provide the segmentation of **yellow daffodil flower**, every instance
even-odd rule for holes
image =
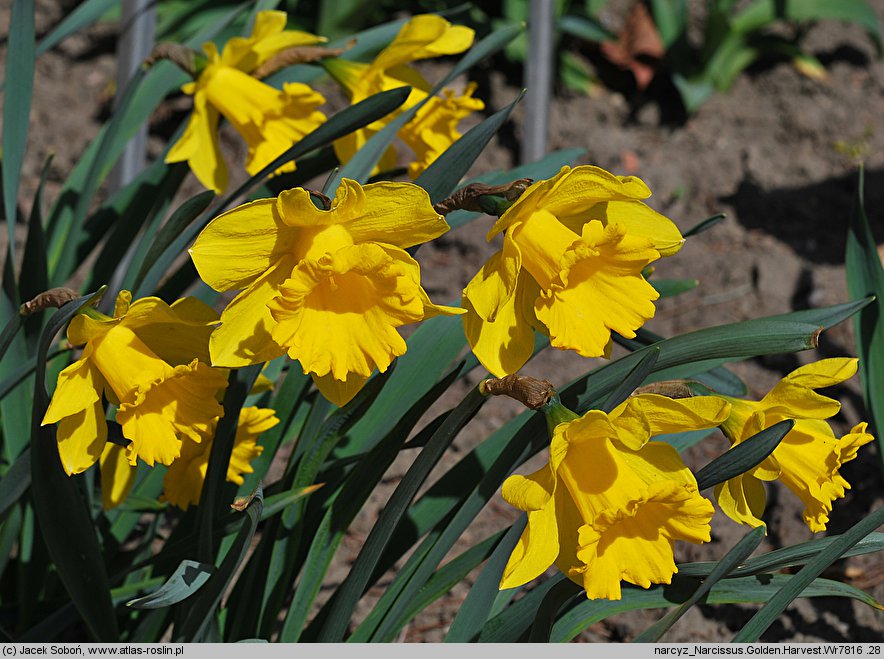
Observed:
[[[793,418],[797,422],[771,455],[753,469],[716,487],[715,495],[722,510],[735,521],[755,527],[763,524],[761,517],[765,509],[766,497],[762,481],[781,480],[804,504],[803,519],[812,532],[825,531],[833,501],[844,496],[850,485],[839,473],[840,466],[856,457],[858,449],[875,438],[866,431],[867,423],[855,425],[848,434],[838,439],[824,420],[838,414],[840,402],[815,392],[816,389],[840,384],[855,375],[858,361],[854,358],[831,358],[805,365],[790,373],[758,402],[726,397],[731,404],[731,414],[721,427],[734,446],[777,422]]]
[[[329,73],[346,91],[354,104],[378,93],[405,86],[411,86],[412,90],[406,102],[394,112],[336,141],[333,146],[340,162],[345,163],[375,134],[402,112],[425,100],[432,87],[415,69],[407,65],[417,60],[461,53],[472,45],[475,31],[464,26],[457,26],[436,15],[427,14],[413,17],[402,28],[395,39],[369,64],[339,59],[323,60],[323,65]],[[460,120],[472,112],[484,109],[484,102],[471,97],[476,85],[470,84],[462,96],[457,96],[450,90],[443,90],[444,98],[431,98],[398,134],[417,153],[417,161],[409,166],[408,175],[414,179],[461,135],[455,130]],[[393,169],[397,163],[396,150],[392,145],[381,158],[376,171]]]
[[[67,336],[72,345],[84,345],[81,358],[60,372],[55,391],[42,424],[58,423],[57,437],[62,466],[69,475],[82,472],[94,464],[105,451],[107,433],[103,397],[116,407],[116,419],[130,443],[124,451],[128,465],[135,465],[139,457],[151,466],[156,462],[168,465],[180,454],[181,436],[199,442],[223,411],[215,395],[227,385],[227,373],[208,366],[208,336],[212,329],[206,321],[205,305],[194,299],[182,300],[171,306],[156,298],[143,298],[131,303],[131,293],[124,291],[118,295],[113,318],[109,318],[94,311],[76,316],[69,325]],[[119,451],[108,449],[106,471],[110,474],[121,470]],[[120,484],[115,497],[126,489]]]
[[[192,504],[198,504],[206,475],[213,439],[207,439],[199,443],[187,440],[183,443],[180,457],[173,462],[165,475],[163,499],[185,511]],[[243,474],[252,473],[251,461],[263,452],[263,447],[256,444],[258,437],[263,433],[279,423],[279,419],[275,415],[274,410],[254,407],[248,407],[241,410],[236,434],[226,477],[227,481],[240,485],[244,483]],[[208,437],[214,438],[214,428]]]
[[[593,165],[573,168],[565,167],[554,178],[533,183],[497,221],[488,235],[488,239],[505,230],[502,249],[491,257],[463,291],[463,306],[468,310],[463,321],[468,340],[479,361],[498,378],[516,372],[532,354],[534,330],[547,334],[553,347],[572,350],[585,357],[606,356],[612,330],[632,339],[637,328],[654,315],[657,292],[642,276],[642,269],[660,257],[678,252],[684,240],[672,222],[640,201],[651,193],[639,178],[616,176]]]
[[[608,414],[595,409],[578,418],[554,426],[549,462],[532,475],[513,475],[503,483],[502,496],[508,503],[528,513],[528,523],[504,570],[500,588],[514,588],[537,577],[553,564],[585,590],[588,598],[621,599],[621,580],[646,588],[653,583],[669,583],[677,569],[673,557],[673,543],[678,540],[700,543],[709,541],[713,504],[699,494],[695,478],[683,463],[676,450],[666,443],[647,441],[654,435],[716,426],[727,417],[730,405],[716,396],[677,400],[645,393],[629,399]]]
[[[343,405],[358,392],[375,368],[384,372],[395,357],[405,353],[406,344],[395,328],[439,314],[457,314],[462,310],[433,304],[420,284],[420,266],[403,249],[433,239],[448,230],[448,224],[433,209],[426,191],[412,184],[385,182],[364,186],[345,178],[329,210],[317,209],[306,190],[298,188],[283,192],[276,198],[258,200],[222,214],[205,228],[189,251],[202,280],[217,291],[244,289],[222,313],[221,324],[211,336],[210,349],[213,365],[235,367],[267,361],[286,353],[310,373],[322,394],[338,405]]]
[[[472,83],[466,87],[464,95],[458,97],[450,90],[443,90],[443,96],[430,98],[417,112],[414,118],[399,131],[399,136],[416,153],[416,160],[410,163],[408,167],[409,178],[415,179],[457,140],[462,136],[457,129],[459,122],[473,112],[482,110],[485,106],[482,101],[472,97],[477,85]]]
[[[326,101],[323,96],[302,83],[285,83],[281,91],[249,75],[268,59],[286,49],[319,43],[326,39],[303,32],[285,30],[286,13],[278,11],[263,11],[257,15],[252,33],[248,38],[237,37],[227,42],[220,55],[214,43],[208,42],[202,46],[208,61],[194,82],[183,85],[182,91],[194,97],[194,110],[183,135],[167,154],[166,163],[187,161],[200,183],[219,194],[227,187],[227,169],[220,152],[217,127],[220,114],[226,118],[247,142],[249,149],[245,170],[250,174],[255,174],[298,141],[325,121],[325,116],[315,109]],[[293,162],[278,171],[294,170]]]

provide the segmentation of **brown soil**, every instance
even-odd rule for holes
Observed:
[[[856,167],[837,145],[841,142],[866,145],[866,209],[876,232],[881,236],[884,201],[884,64],[861,29],[829,21],[811,28],[804,45],[824,63],[830,76],[824,82],[803,77],[787,62],[756,68],[741,76],[729,92],[717,94],[686,122],[669,124],[668,105],[598,89],[589,96],[559,95],[553,100],[549,148],[586,147],[586,161],[620,174],[638,174],[655,192],[649,203],[685,229],[718,211],[728,218],[712,230],[690,240],[678,255],[659,264],[657,277],[698,278],[701,286],[679,297],[661,301],[648,329],[667,336],[703,327],[846,301],[843,261],[846,227],[855,194]],[[46,154],[55,153],[46,193],[49,201],[104,117],[114,72],[113,42],[117,25],[100,25],[70,39],[38,60],[29,143],[20,203],[28,209]],[[883,613],[845,599],[798,600],[763,637],[764,641],[880,641],[884,633]],[[494,247],[483,240],[488,222],[481,220],[451,233],[421,252],[426,285],[433,299],[453,300]],[[758,398],[779,379],[798,365],[823,357],[855,354],[851,326],[847,322],[824,334],[819,351],[757,359],[732,365]],[[841,532],[881,504],[881,471],[877,445],[869,445],[842,471],[854,488],[836,504],[830,531]],[[755,606],[699,607],[692,609],[664,639],[668,641],[726,641],[752,616]],[[770,532],[760,551],[796,543],[812,537],[800,519],[801,505],[789,491],[773,486],[767,516]],[[440,641],[469,586],[461,583],[450,595],[419,616],[400,638],[407,641]],[[380,508],[409,462],[404,460],[393,467],[373,505],[354,526],[338,557],[335,579],[340,579],[360,548]],[[492,400],[461,436],[445,464],[450,464],[518,410],[506,400]],[[884,601],[884,566],[880,555],[846,560],[832,569],[834,577],[852,582]],[[658,610],[612,617],[581,635],[583,641],[627,641],[662,615]],[[475,166],[473,173],[516,165],[523,110],[517,109],[511,123]],[[545,351],[525,371],[562,385],[591,366],[575,355]],[[718,514],[710,545],[679,547],[679,560],[720,558],[746,531]],[[503,502],[495,502],[461,540],[465,548],[516,518]],[[484,71],[477,74],[490,112],[516,97],[518,89],[500,73]],[[865,416],[857,381],[836,390],[845,407],[834,423],[841,432]],[[37,34],[45,34],[74,3],[38,1]],[[704,465],[727,445],[721,436],[693,448],[686,457],[692,467]],[[10,0],[1,0],[0,25],[8,25]],[[884,0],[873,1],[880,20],[884,24]],[[445,396],[449,405],[458,401],[463,388]],[[5,60],[5,37],[0,48]]]

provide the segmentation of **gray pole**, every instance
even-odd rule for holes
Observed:
[[[142,62],[152,51],[155,40],[155,0],[123,0],[122,7],[121,33],[118,40],[117,53],[118,63],[116,81],[118,95],[122,93],[130,79]],[[147,135],[147,126],[143,124],[126,146],[120,160],[115,168],[110,181],[111,192],[118,190],[130,181],[143,169],[145,162]]]
[[[529,42],[525,65],[525,84],[526,88],[524,138],[521,160],[523,164],[535,161],[546,154],[550,102],[553,90],[553,46],[554,4],[553,0],[531,0],[528,33]]]
[[[122,5],[121,30],[117,46],[117,70],[116,81],[118,98],[124,91],[129,81],[143,61],[152,52],[155,41],[155,0],[123,0]],[[148,129],[145,123],[126,145],[120,159],[110,174],[108,184],[110,195],[124,187],[136,177],[145,166]],[[100,307],[105,311],[112,311],[114,301],[132,260],[136,241],[133,241],[108,283],[108,290],[101,303]]]

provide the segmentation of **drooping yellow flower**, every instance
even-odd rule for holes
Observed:
[[[675,224],[640,201],[651,193],[639,178],[616,176],[593,165],[573,168],[565,167],[554,178],[534,183],[497,221],[488,235],[488,239],[505,230],[503,248],[491,257],[463,292],[465,333],[477,358],[492,373],[500,377],[516,372],[532,354],[534,330],[547,334],[553,347],[572,350],[585,357],[605,356],[613,330],[630,339],[636,329],[655,314],[653,302],[660,296],[642,276],[642,270],[656,259],[676,253],[684,241]]]
[[[471,28],[454,25],[437,15],[427,14],[413,17],[402,28],[395,39],[369,64],[339,59],[323,60],[323,65],[330,74],[346,91],[354,104],[378,93],[409,85],[412,89],[407,101],[394,112],[336,141],[333,146],[341,163],[347,163],[367,141],[402,112],[424,100],[433,87],[409,64],[417,60],[461,53],[472,45],[474,32]],[[415,178],[460,136],[456,129],[459,121],[470,113],[484,108],[484,102],[471,97],[476,85],[470,84],[463,96],[455,96],[451,90],[443,90],[444,98],[432,98],[398,134],[417,153],[417,162],[409,166],[409,176]],[[381,158],[375,171],[393,169],[397,162],[395,147],[391,146]]]
[[[693,474],[685,466],[675,449],[666,443],[647,441],[654,435],[716,426],[727,417],[729,405],[721,399],[706,397],[678,400],[651,394],[632,397],[609,414],[596,410],[554,427],[548,464],[530,476],[513,475],[503,483],[502,498],[528,514],[528,523],[504,570],[500,589],[516,587],[537,577],[553,564],[585,590],[588,598],[621,599],[621,580],[646,588],[655,583],[669,583],[677,569],[673,557],[673,543],[678,540],[700,543],[709,541],[713,505],[699,494]]]
[[[288,48],[315,44],[326,40],[304,32],[285,30],[286,13],[278,11],[263,11],[257,15],[252,33],[248,38],[238,37],[227,42],[220,55],[214,43],[208,42],[202,46],[208,61],[195,81],[182,86],[183,92],[194,96],[194,110],[183,135],[167,154],[166,163],[186,161],[202,184],[218,193],[227,187],[227,169],[220,152],[217,126],[220,114],[227,118],[248,144],[249,150],[246,165],[248,173],[255,174],[299,140],[324,122],[326,117],[315,109],[326,101],[320,94],[302,83],[285,83],[281,91],[249,75],[272,56]],[[278,171],[294,170],[293,162]]]
[[[856,358],[831,358],[800,367],[786,376],[758,402],[726,397],[731,404],[731,414],[721,427],[733,446],[782,420],[795,419],[796,423],[771,455],[753,469],[716,487],[715,495],[723,512],[736,521],[753,527],[763,525],[761,518],[765,508],[766,496],[762,481],[781,480],[804,504],[803,519],[812,532],[825,531],[834,499],[842,498],[850,485],[839,473],[840,466],[856,457],[858,449],[874,439],[866,430],[867,424],[862,422],[841,438],[836,437],[826,420],[840,411],[840,403],[813,390],[844,382],[855,374],[858,364]]]
[[[426,192],[414,184],[385,182],[364,186],[345,178],[329,210],[316,209],[307,191],[299,188],[282,192],[278,198],[257,200],[220,215],[205,228],[189,251],[202,280],[217,291],[244,289],[222,313],[221,324],[211,336],[210,348],[213,365],[236,367],[270,360],[287,352],[313,379],[324,396],[341,406],[355,395],[375,369],[385,371],[395,357],[405,353],[406,345],[396,328],[440,313],[455,314],[462,310],[432,304],[420,284],[420,266],[403,249],[437,237],[449,229],[443,218],[433,210]]]
[[[430,99],[417,112],[414,118],[399,131],[399,136],[416,153],[416,160],[410,163],[408,167],[409,178],[415,179],[457,140],[462,136],[457,129],[459,122],[473,112],[483,110],[484,104],[481,100],[471,97],[477,85],[470,82],[462,96],[455,96],[451,90],[443,90],[443,97],[436,96]]]
[[[57,437],[62,465],[69,475],[82,472],[96,462],[106,449],[107,430],[103,397],[116,407],[116,419],[130,443],[125,450],[125,458],[129,465],[135,465],[139,457],[151,466],[156,462],[168,465],[179,455],[182,436],[199,442],[223,411],[215,395],[227,385],[227,373],[208,366],[208,336],[212,328],[206,322],[202,303],[196,300],[182,300],[170,306],[157,298],[143,298],[131,303],[131,293],[122,290],[117,299],[113,318],[93,312],[76,316],[68,327],[68,339],[74,345],[84,345],[82,357],[60,373],[55,391],[42,423],[58,423]],[[108,474],[120,471],[120,452],[107,448]],[[128,489],[120,482],[111,498],[123,496]]]
[[[207,471],[210,452],[213,444],[214,428],[209,438],[199,443],[187,440],[183,443],[180,457],[173,462],[165,475],[163,499],[185,511],[192,504],[198,504]],[[279,423],[279,419],[275,415],[274,410],[254,407],[248,407],[241,410],[236,434],[226,477],[227,481],[240,485],[244,482],[243,475],[254,471],[250,464],[252,460],[263,452],[263,447],[257,444],[258,437],[263,433]]]

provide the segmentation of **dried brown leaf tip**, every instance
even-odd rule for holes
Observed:
[[[490,378],[481,382],[479,386],[480,393],[484,395],[505,395],[518,401],[530,409],[537,410],[544,406],[556,393],[551,382],[530,377],[513,374],[500,379]]]
[[[185,72],[192,77],[196,77],[197,69],[196,65],[198,53],[190,48],[177,43],[166,42],[162,42],[155,45],[150,55],[146,58],[142,64],[142,68],[149,68],[158,62],[164,60],[170,61],[175,64]]]
[[[672,399],[690,398],[694,395],[690,387],[690,382],[683,380],[671,380],[648,384],[637,388],[630,394],[629,398],[642,394],[655,394],[665,396]]]
[[[442,215],[446,215],[456,210],[466,210],[476,212],[485,212],[486,208],[481,205],[480,198],[484,196],[498,196],[509,202],[515,201],[533,183],[533,179],[523,178],[504,184],[491,186],[480,183],[469,184],[458,190],[450,196],[434,205],[434,210]]]
[[[39,294],[32,299],[24,303],[20,306],[19,313],[22,316],[28,316],[49,308],[58,308],[67,302],[79,298],[79,293],[72,289],[61,287],[50,289]]]
[[[656,72],[657,65],[665,53],[664,45],[654,22],[643,2],[637,1],[631,7],[617,41],[605,41],[600,44],[601,51],[610,62],[633,73],[639,90],[645,89],[650,83]]]
[[[263,79],[274,73],[287,67],[299,64],[313,62],[326,58],[339,56],[355,44],[356,40],[351,40],[344,48],[330,48],[319,46],[301,46],[288,49],[273,56],[256,69],[251,75],[258,79]]]

